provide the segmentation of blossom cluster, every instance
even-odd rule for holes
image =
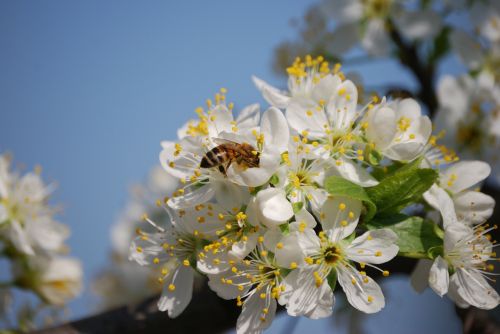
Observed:
[[[470,305],[487,309],[498,306],[499,296],[486,282],[491,266],[486,262],[495,256],[487,233],[492,229],[486,222],[493,210],[494,200],[474,188],[490,174],[489,164],[477,161],[460,161],[453,151],[438,143],[439,136],[432,135],[432,123],[414,99],[387,99],[374,96],[369,103],[360,106],[357,86],[340,71],[340,65],[331,66],[321,57],[306,56],[295,60],[288,70],[288,91],[282,91],[257,78],[252,78],[270,107],[262,113],[258,104],[247,106],[234,116],[234,104],[226,101],[226,90],[222,89],[203,107],[196,108],[197,119],[189,121],[179,130],[177,142],[161,142],[160,162],[165,171],[178,179],[181,187],[157,203],[169,216],[170,223],[164,224],[149,216],[144,216],[147,228],[138,228],[130,247],[130,259],[141,265],[156,268],[158,282],[163,288],[158,307],[172,318],[184,311],[192,297],[194,276],[197,271],[208,277],[208,285],[220,298],[233,299],[242,309],[237,324],[237,333],[259,333],[271,325],[278,304],[283,305],[291,316],[305,316],[315,319],[331,316],[334,304],[334,291],[338,284],[353,307],[365,313],[376,313],[385,306],[385,298],[380,287],[372,277],[390,275],[383,265],[399,255],[423,259],[412,281],[421,289],[427,282],[440,295],[446,294],[460,306]]]
[[[82,291],[82,270],[80,262],[76,259],[65,255],[68,251],[65,241],[69,235],[69,228],[56,220],[57,208],[49,205],[49,198],[54,189],[54,184],[44,184],[41,175],[41,167],[36,167],[34,172],[23,174],[11,169],[11,158],[8,154],[0,155],[0,236],[1,256],[7,259],[11,270],[9,278],[2,274],[2,279],[9,279],[1,284],[0,290],[3,297],[2,301],[7,302],[13,288],[19,288],[34,292],[40,299],[43,305],[50,305],[56,307],[63,307],[68,300],[74,298]],[[1,308],[4,312],[2,318],[9,317],[6,305]]]
[[[305,27],[301,30],[299,40],[282,44],[278,49],[276,61],[280,69],[288,65],[288,61],[297,55],[322,50],[329,58],[348,63],[352,60],[354,67],[360,61],[370,65],[377,64],[372,60],[383,58],[393,59],[414,74],[417,85],[416,89],[407,88],[407,82],[386,87],[384,93],[402,89],[406,93],[421,97],[430,109],[436,131],[444,134],[443,143],[457,152],[464,159],[480,159],[490,163],[496,185],[500,182],[500,74],[500,3],[494,0],[474,1],[453,0],[413,1],[385,0],[323,0],[312,6],[304,18]],[[453,75],[437,70],[450,54],[459,60],[464,67],[462,74]]]
[[[141,227],[147,230],[136,217],[150,217],[155,220],[164,223],[168,220],[168,216],[157,199],[173,192],[179,184],[176,178],[164,172],[160,165],[151,169],[145,184],[134,184],[130,192],[130,196],[123,210],[119,215],[111,230],[111,239],[112,249],[109,261],[93,282],[93,291],[100,297],[99,309],[107,309],[128,303],[141,301],[143,299],[161,291],[161,286],[156,283],[157,273],[153,268],[140,267],[128,260],[129,248],[136,229]]]

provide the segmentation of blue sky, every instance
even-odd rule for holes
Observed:
[[[194,109],[223,86],[229,90],[228,99],[240,106],[262,101],[250,78],[253,73],[278,85],[284,85],[283,79],[272,74],[271,67],[273,49],[279,42],[296,35],[288,23],[292,17],[301,17],[304,11],[314,1],[197,1],[72,1],[54,0],[50,1],[5,1],[0,3],[0,115],[0,152],[11,151],[17,161],[31,168],[36,164],[42,164],[45,178],[58,184],[53,203],[61,203],[65,210],[60,219],[71,227],[72,235],[69,241],[72,255],[82,259],[85,269],[87,289],[83,296],[70,304],[72,317],[81,317],[92,311],[94,301],[88,288],[89,282],[108,260],[110,227],[124,204],[130,184],[143,180],[150,167],[157,163],[161,139],[175,139],[176,129],[190,117]],[[374,66],[357,66],[370,85],[399,81],[411,84],[412,78],[392,62],[380,61]],[[448,66],[452,72],[457,68],[452,60]]]

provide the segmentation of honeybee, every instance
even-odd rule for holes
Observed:
[[[259,154],[253,146],[247,143],[238,143],[225,139],[215,138],[214,141],[218,145],[206,153],[202,159],[200,165],[201,168],[212,168],[217,167],[220,172],[227,177],[227,171],[231,164],[234,162],[243,168],[250,168],[259,167],[260,159]]]

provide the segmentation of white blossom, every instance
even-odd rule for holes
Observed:
[[[367,232],[351,241],[348,237],[353,233],[358,223],[361,207],[361,202],[346,198],[336,197],[325,202],[320,220],[323,230],[318,236],[311,228],[305,228],[295,231],[296,239],[304,257],[295,259],[285,256],[280,258],[288,260],[282,265],[293,268],[297,268],[285,277],[285,291],[282,295],[282,301],[286,304],[288,313],[294,316],[303,315],[314,318],[324,317],[331,314],[334,301],[332,291],[328,284],[329,275],[334,274],[345,293],[350,305],[366,313],[374,313],[383,308],[385,304],[384,297],[378,285],[362,271],[358,270],[353,263],[358,262],[361,267],[384,263],[396,256],[398,248],[395,244],[396,236],[394,232],[384,229]]]
[[[484,309],[491,309],[499,305],[500,299],[497,293],[489,284],[488,271],[493,269],[487,263],[493,256],[491,243],[485,235],[492,229],[497,227],[486,228],[482,225],[477,226],[473,229],[461,223],[448,224],[445,230],[443,251],[442,255],[438,255],[434,261],[426,260],[420,263],[413,275],[414,286],[421,291],[425,286],[427,276],[429,286],[440,296],[446,294],[461,307],[473,306]]]
[[[36,251],[46,252],[63,251],[63,241],[69,236],[69,229],[52,218],[57,210],[48,204],[49,195],[53,192],[53,185],[44,185],[39,172],[30,172],[23,175],[10,170],[10,158],[3,154],[0,158],[0,232],[18,251],[30,255],[34,255]]]

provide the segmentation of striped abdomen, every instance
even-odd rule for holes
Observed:
[[[206,153],[204,157],[202,159],[200,165],[201,168],[209,168],[216,167],[225,163],[229,160],[230,160],[230,155],[228,151],[223,145],[219,145]]]

